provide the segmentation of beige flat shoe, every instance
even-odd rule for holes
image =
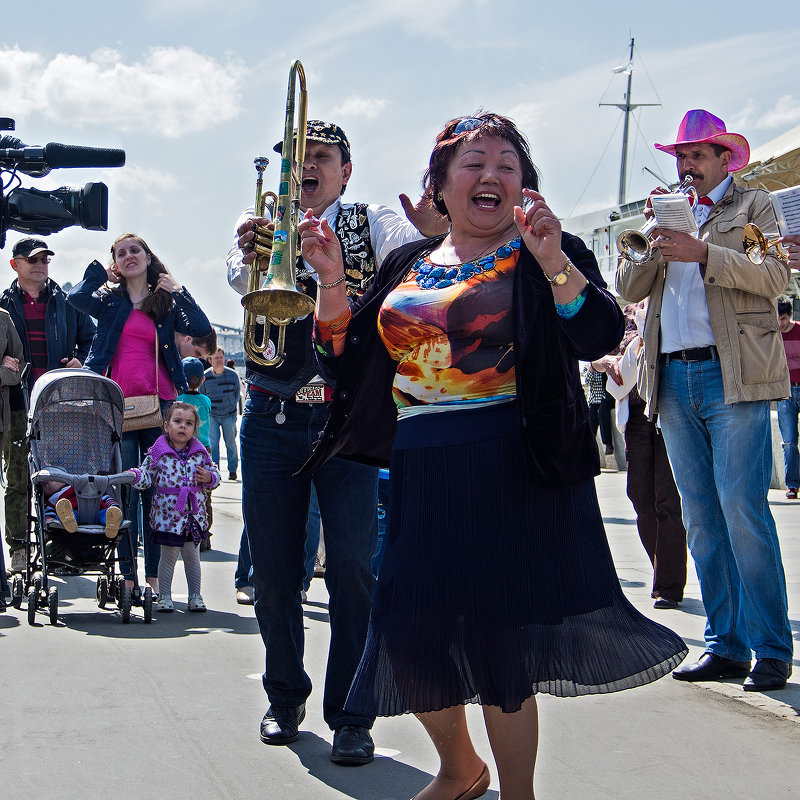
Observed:
[[[64,497],[57,501],[55,508],[56,514],[66,531],[70,533],[75,533],[78,527],[71,501]]]
[[[105,535],[109,539],[114,539],[117,537],[121,523],[123,518],[121,509],[117,506],[110,506],[106,511]]]
[[[487,765],[484,765],[482,772],[473,784],[466,790],[453,799],[456,800],[476,800],[485,794],[489,787],[490,783],[490,774]],[[411,799],[417,800],[418,795]]]

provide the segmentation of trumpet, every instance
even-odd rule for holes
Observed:
[[[616,238],[618,252],[629,261],[638,264],[650,259],[652,254],[652,243],[649,236],[657,226],[657,221],[654,216],[639,230],[629,229],[621,231]],[[691,207],[695,206],[698,200],[697,190],[692,186],[693,176],[687,174],[675,192],[686,195]]]
[[[251,360],[263,366],[279,366],[285,359],[285,334],[288,325],[313,312],[315,303],[313,299],[296,288],[296,266],[302,173],[306,145],[307,97],[305,73],[301,61],[295,60],[290,67],[281,162],[279,193],[263,192],[263,173],[269,161],[264,156],[254,159],[257,172],[255,207],[256,216],[264,216],[268,198],[273,200],[274,228],[271,235],[262,229],[255,230],[254,250],[257,257],[249,270],[248,291],[241,300],[245,310],[244,333],[244,348]],[[296,95],[296,84],[299,79],[300,87],[297,118],[297,139],[295,148],[293,141]],[[274,354],[265,356],[271,345],[269,336],[272,325],[279,329]],[[256,334],[260,318],[265,319],[260,337]],[[263,288],[259,288],[263,272],[267,272]]]
[[[749,260],[754,264],[763,264],[771,247],[775,247],[776,251],[775,255],[780,261],[788,262],[788,254],[781,246],[782,237],[768,240],[756,224],[749,223],[744,227],[742,238],[744,250]]]

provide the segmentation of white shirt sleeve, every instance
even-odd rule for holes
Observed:
[[[370,229],[370,236],[378,267],[391,251],[404,244],[424,238],[422,234],[403,216],[383,205],[371,204],[367,206],[367,212]]]
[[[235,222],[232,245],[227,254],[227,276],[229,285],[242,296],[248,292],[249,273],[249,267],[242,262],[243,255],[238,244],[238,229],[245,221],[254,217],[254,206],[246,209]],[[265,217],[270,217],[268,208],[265,212]]]

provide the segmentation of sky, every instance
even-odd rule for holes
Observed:
[[[635,37],[632,102],[662,104],[637,110],[631,123],[628,200],[644,197],[658,182],[643,166],[673,180],[675,159],[652,149],[653,142],[672,142],[685,110],[706,107],[757,147],[800,124],[800,21],[795,0],[659,5],[654,3],[516,0],[357,0],[286,2],[247,0],[131,0],[125,3],[37,0],[34,13],[22,3],[3,3],[0,31],[0,115],[16,119],[16,136],[28,144],[60,143],[125,149],[127,165],[119,169],[55,170],[42,180],[23,176],[23,186],[42,189],[101,180],[110,187],[108,233],[71,228],[50,237],[52,277],[60,283],[78,281],[92,258],[107,262],[110,245],[120,233],[131,231],[142,236],[215,323],[239,326],[242,314],[239,298],[226,284],[225,261],[237,216],[254,199],[254,156],[270,155],[265,187],[277,191],[279,158],[270,149],[283,136],[289,65],[301,59],[308,79],[309,117],[335,121],[346,130],[353,150],[353,173],[344,200],[385,204],[400,211],[399,192],[416,197],[435,136],[447,120],[483,109],[511,116],[529,139],[548,203],[563,218],[612,204],[617,197],[622,134],[622,112],[599,103],[622,103],[628,77],[611,70],[627,63],[630,38]],[[19,234],[11,230],[2,255],[6,261]]]

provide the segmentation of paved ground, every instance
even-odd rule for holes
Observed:
[[[62,599],[60,621],[54,629],[46,621],[29,628],[23,610],[0,615],[0,653],[5,687],[0,696],[0,775],[7,796],[36,795],[73,799],[164,795],[176,800],[249,797],[376,800],[403,800],[412,797],[436,771],[435,753],[412,716],[378,721],[374,731],[380,757],[364,768],[339,768],[328,761],[331,734],[322,721],[320,692],[327,646],[327,612],[324,582],[315,579],[305,609],[308,669],[315,684],[301,740],[287,748],[265,747],[256,735],[266,704],[259,680],[264,654],[251,609],[235,605],[232,581],[241,526],[238,483],[225,483],[215,494],[215,549],[203,554],[203,591],[210,613],[185,614],[185,582],[178,567],[173,593],[180,611],[144,625],[135,609],[132,624],[123,626],[116,611],[100,611],[94,603],[94,579],[80,577],[58,582]],[[771,696],[744,694],[736,682],[689,685],[666,678],[651,686],[610,696],[570,699],[540,698],[542,737],[537,772],[537,798],[629,799],[661,795],[711,798],[797,798],[797,765],[800,754],[800,662],[795,661],[795,683]],[[622,473],[604,472],[597,483],[612,548],[624,590],[639,609],[677,630],[691,646],[690,659],[702,652],[703,613],[696,580],[690,582],[687,598],[680,611],[654,611],[649,596],[650,568],[638,541]],[[800,509],[775,491],[770,496],[779,527],[790,588],[791,615],[796,638],[800,635]],[[491,759],[478,708],[467,709],[480,753]],[[496,781],[486,797],[498,800]]]

